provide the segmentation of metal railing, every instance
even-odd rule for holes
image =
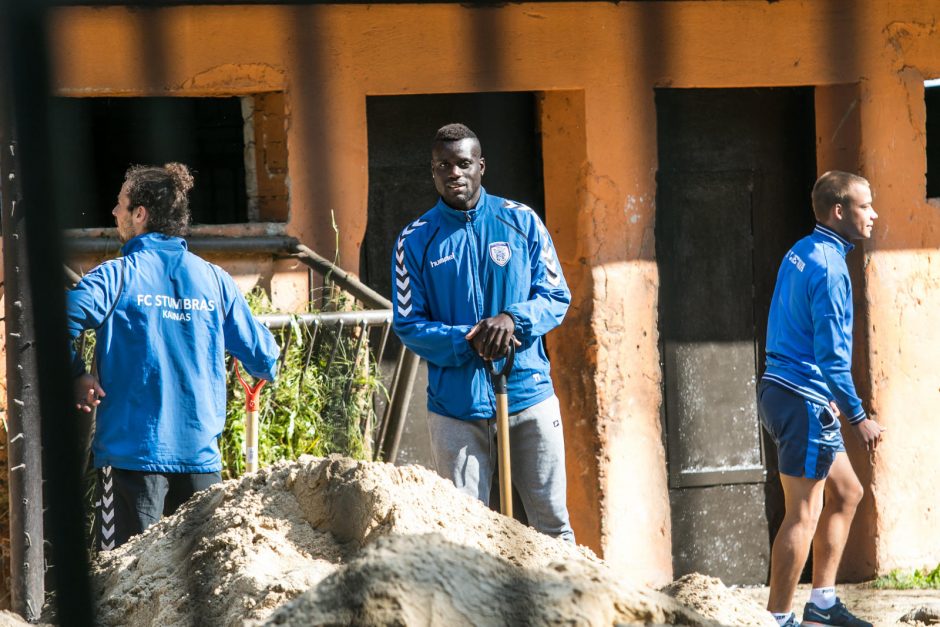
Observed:
[[[378,349],[374,354],[375,363],[380,364],[384,358],[392,320],[392,303],[377,292],[346,271],[293,238],[285,236],[263,236],[232,238],[195,236],[186,239],[190,250],[201,253],[219,253],[231,255],[248,255],[269,254],[297,259],[309,269],[311,286],[314,282],[314,274],[321,276],[326,284],[331,283],[360,302],[364,310],[292,314],[284,313],[258,315],[259,320],[271,329],[282,328],[293,321],[317,332],[327,326],[334,326],[337,331],[327,370],[331,366],[341,339],[343,328],[359,328],[354,362],[358,363],[366,339],[374,330],[378,336]],[[398,454],[406,416],[412,394],[420,358],[403,346],[398,351],[390,381],[387,386],[388,400],[376,427],[373,445],[374,459],[395,463]],[[110,254],[120,250],[120,243],[114,238],[76,238],[65,242],[69,254]],[[78,274],[66,267],[66,279],[73,284],[79,279]],[[344,402],[349,393],[348,389],[344,394]]]
[[[412,394],[420,358],[413,352],[402,346],[399,350],[391,383],[388,387],[389,399],[376,431],[377,437],[376,458],[394,463],[397,458],[406,415]],[[377,361],[381,363],[392,318],[392,303],[388,300],[331,262],[300,243],[295,243],[293,256],[329,281],[335,284],[359,300],[366,306],[382,312],[388,316]],[[361,314],[366,312],[355,312]]]

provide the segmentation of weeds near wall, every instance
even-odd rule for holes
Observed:
[[[368,341],[364,341],[357,352],[360,329],[306,328],[295,319],[289,326],[273,332],[281,351],[276,380],[263,389],[259,403],[260,415],[259,460],[261,467],[280,460],[293,460],[304,454],[319,456],[337,453],[360,459],[371,458],[371,438],[375,420],[372,395],[385,392],[377,372],[377,366],[370,355]],[[227,379],[228,395],[226,425],[220,440],[224,478],[238,477],[244,473],[244,440],[245,394],[228,361]],[[273,312],[267,296],[259,289],[246,296],[254,315]],[[329,298],[329,308],[336,310],[347,307],[340,295]]]
[[[904,571],[896,569],[872,582],[872,587],[879,589],[898,589],[902,590],[913,589],[940,589],[940,563],[934,569],[924,568],[912,571]]]

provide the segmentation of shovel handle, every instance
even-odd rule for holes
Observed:
[[[507,393],[507,381],[514,364],[515,352],[515,346],[511,340],[510,342],[502,369],[496,369],[492,360],[489,364],[489,369],[494,387],[494,392],[498,394],[503,394]]]
[[[234,368],[237,378],[245,390],[246,398],[245,440],[246,450],[246,472],[255,472],[258,468],[258,441],[259,437],[258,400],[261,390],[266,383],[265,379],[258,380],[254,386],[249,385],[241,375],[238,365],[238,360],[234,358]]]
[[[501,513],[508,517],[513,518],[512,497],[512,486],[509,435],[508,395],[497,393],[496,397],[497,409],[497,436],[500,506]]]
[[[497,439],[500,499],[500,505],[501,513],[509,518],[513,517],[512,502],[512,488],[509,433],[508,388],[507,382],[514,363],[515,351],[514,343],[510,342],[509,348],[502,369],[496,369],[491,361],[489,368],[493,384],[496,402]]]

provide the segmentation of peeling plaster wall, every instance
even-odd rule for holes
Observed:
[[[937,530],[940,525],[940,499],[936,487],[938,464],[936,452],[940,445],[935,408],[940,391],[940,370],[937,366],[937,313],[940,308],[940,253],[936,249],[927,251],[886,251],[873,254],[868,271],[871,316],[869,322],[873,340],[871,348],[873,404],[879,420],[888,424],[889,431],[884,445],[876,453],[872,491],[876,494],[878,518],[873,533],[876,539],[876,568],[880,573],[893,568],[921,567],[938,563]]]
[[[940,434],[934,413],[938,401],[937,260],[939,209],[925,202],[922,79],[940,74],[939,0],[880,2],[837,0],[759,2],[732,0],[722,2],[555,3],[473,8],[461,5],[193,6],[162,9],[62,8],[51,17],[56,91],[65,95],[221,95],[283,90],[286,94],[290,217],[285,229],[328,256],[333,252],[332,211],[340,228],[340,264],[355,272],[365,228],[368,187],[365,105],[366,95],[514,90],[542,92],[547,218],[574,295],[568,321],[548,340],[566,420],[572,512],[577,535],[632,578],[662,583],[671,577],[668,498],[659,419],[661,378],[657,345],[657,276],[652,235],[655,211],[656,131],[653,86],[712,87],[855,85],[858,94],[856,143],[837,151],[828,146],[834,134],[820,134],[820,164],[840,162],[871,179],[880,216],[873,239],[858,253],[856,294],[862,310],[855,374],[877,419],[890,429],[870,468],[866,455],[850,450],[869,490],[853,531],[853,546],[872,547],[849,552],[843,577],[861,578],[896,567],[940,562],[940,516],[933,479],[940,470]],[[821,110],[831,128],[842,118]],[[280,261],[271,277],[292,269]]]

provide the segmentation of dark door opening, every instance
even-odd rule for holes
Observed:
[[[771,539],[782,517],[782,499],[776,474],[776,458],[760,427],[756,407],[756,386],[763,368],[766,321],[778,266],[785,251],[814,224],[809,198],[816,172],[813,92],[811,88],[764,88],[760,89],[661,89],[656,92],[659,162],[657,183],[656,252],[660,276],[659,324],[663,362],[664,414],[672,514],[673,565],[676,576],[697,571],[720,577],[726,584],[759,583],[767,580]]]
[[[402,228],[432,207],[438,199],[431,177],[430,166],[431,143],[437,128],[452,122],[463,122],[480,137],[486,164],[483,186],[491,193],[527,204],[544,218],[544,190],[542,176],[541,145],[535,94],[526,92],[478,93],[395,96],[370,96],[367,101],[369,179],[368,222],[360,260],[361,275],[366,284],[391,298],[391,256],[395,239]],[[426,424],[427,367],[422,363],[416,381],[398,457],[400,463],[419,463],[432,468]],[[386,355],[395,355],[395,350],[387,350]]]
[[[432,207],[439,200],[430,175],[430,153],[433,137],[439,127],[452,122],[462,122],[472,129],[480,139],[486,164],[483,186],[491,193],[527,204],[544,218],[544,192],[542,177],[541,146],[536,110],[536,94],[527,92],[499,93],[439,94],[403,96],[372,96],[367,99],[369,178],[368,223],[360,263],[362,277],[373,288],[386,295],[391,295],[391,277],[390,262],[394,239],[402,228]]]

